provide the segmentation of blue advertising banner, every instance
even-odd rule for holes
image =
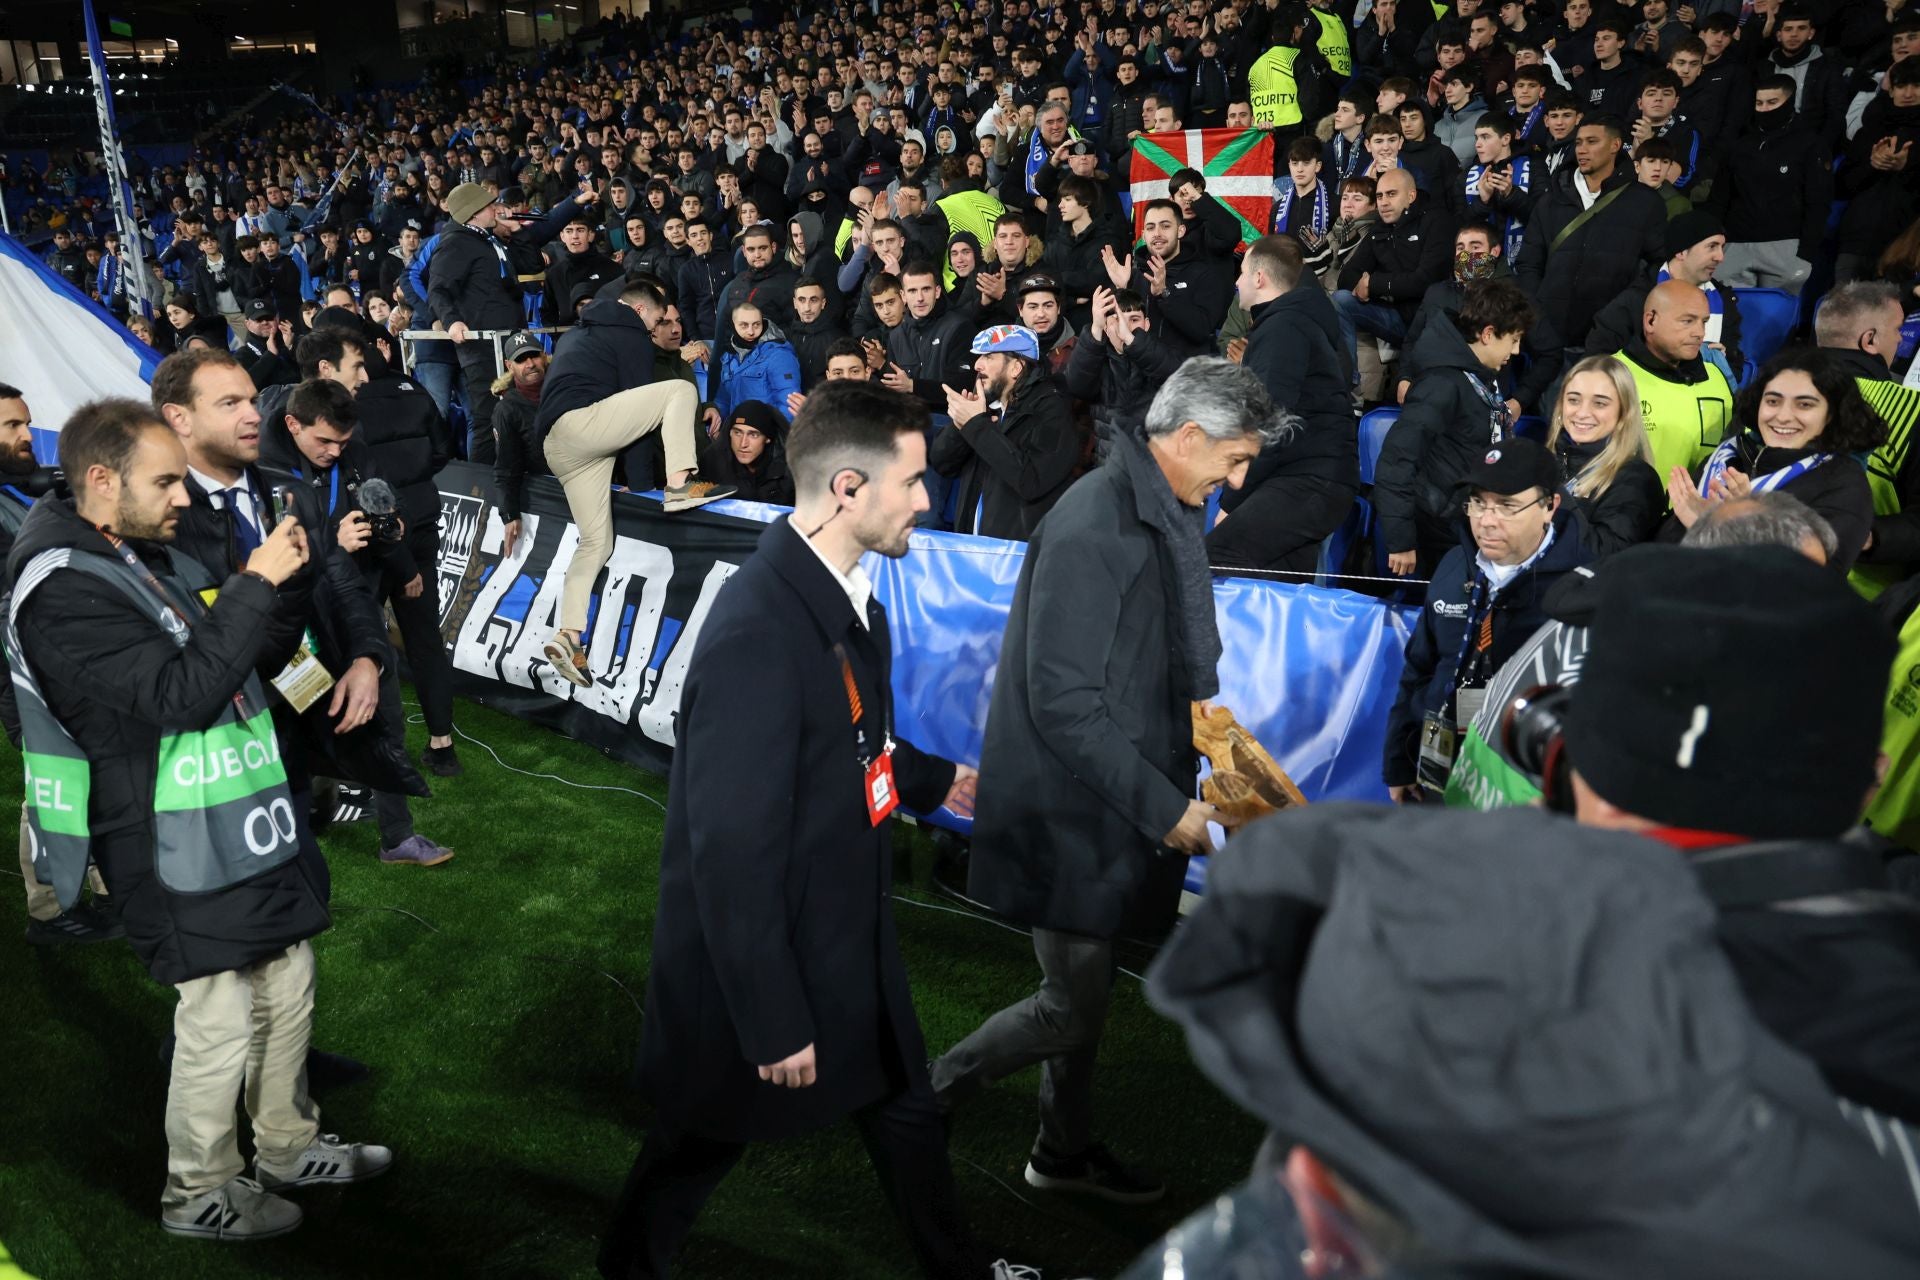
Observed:
[[[616,546],[596,594],[587,644],[597,682],[580,690],[554,675],[539,654],[556,627],[562,574],[578,540],[557,484],[545,479],[529,481],[521,543],[507,560],[488,469],[455,462],[440,475],[443,504],[440,579],[443,627],[462,694],[566,733],[657,773],[669,767],[679,690],[712,598],[783,509],[729,501],[669,518],[651,500],[614,495]],[[1289,772],[1309,800],[1385,800],[1379,769],[1385,728],[1412,613],[1348,592],[1242,578],[1220,578],[1214,586],[1224,648],[1221,697]],[[901,561],[869,556],[867,567],[893,630],[896,722],[915,745],[954,759],[977,763],[1004,627],[1025,553],[1024,544],[923,531]]]

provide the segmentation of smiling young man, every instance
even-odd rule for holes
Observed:
[[[1070,489],[1029,544],[1013,600],[986,728],[967,892],[1006,918],[1031,928],[1042,981],[1036,994],[996,1014],[932,1065],[932,1084],[943,1105],[953,1106],[992,1082],[1042,1062],[1040,1133],[1024,1175],[1030,1185],[1126,1203],[1148,1203],[1165,1193],[1158,1181],[1121,1163],[1095,1137],[1092,1076],[1115,973],[1112,940],[1122,932],[1172,924],[1188,855],[1209,851],[1210,807],[1195,799],[1190,703],[1217,695],[1220,648],[1202,525],[1204,503],[1221,485],[1239,485],[1264,444],[1280,434],[1280,415],[1253,373],[1224,359],[1195,356],[1168,379],[1147,411],[1143,438],[1120,432],[1105,464]]]

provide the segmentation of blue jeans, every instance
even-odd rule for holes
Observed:
[[[447,417],[450,411],[452,391],[457,380],[459,366],[457,364],[417,361],[412,370],[412,377],[433,399],[443,418]]]
[[[1393,344],[1401,343],[1407,335],[1407,324],[1395,307],[1386,304],[1362,301],[1348,290],[1334,292],[1333,300],[1355,383],[1359,380],[1357,349],[1357,329]]]

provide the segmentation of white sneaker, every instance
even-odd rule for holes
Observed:
[[[993,1263],[990,1280],[1042,1280],[1041,1274],[1037,1269],[1030,1266],[1010,1263],[1003,1258]]]
[[[302,1224],[303,1210],[286,1199],[265,1192],[257,1181],[240,1175],[224,1185],[177,1208],[162,1209],[161,1226],[172,1234],[238,1242],[273,1238],[290,1233]]]
[[[281,1164],[270,1164],[264,1157],[256,1156],[255,1175],[261,1187],[270,1189],[346,1184],[368,1180],[385,1172],[393,1162],[392,1150],[377,1145],[345,1142],[338,1135],[322,1134],[306,1149]]]

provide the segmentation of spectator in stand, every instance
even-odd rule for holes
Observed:
[[[193,270],[193,293],[199,315],[208,318],[219,316],[226,321],[233,340],[238,340],[245,331],[244,305],[251,292],[242,277],[241,264],[229,258],[223,251],[217,237],[209,231],[200,237],[200,257]]]
[[[1650,540],[1659,529],[1667,499],[1641,416],[1640,398],[1633,375],[1626,365],[1611,356],[1593,355],[1578,362],[1567,373],[1554,406],[1546,442],[1560,468],[1566,502],[1578,519],[1573,529],[1594,564],[1627,547]]]
[[[1705,349],[1714,363],[1734,382],[1744,369],[1745,355],[1741,342],[1741,322],[1738,301],[1732,290],[1719,288],[1714,280],[1725,258],[1726,236],[1719,219],[1705,210],[1693,210],[1672,219],[1666,225],[1664,241],[1666,261],[1657,268],[1643,268],[1640,276],[1597,314],[1587,340],[1588,353],[1611,353],[1627,348],[1642,326],[1647,296],[1657,284],[1674,279],[1701,289],[1708,299],[1709,311],[1705,333]]]
[[[1467,290],[1477,282],[1491,280],[1514,281],[1513,272],[1491,227],[1483,222],[1470,222],[1462,226],[1455,237],[1452,270],[1448,278],[1428,288],[1403,345],[1397,371],[1396,401],[1402,404],[1422,369],[1423,349],[1421,339],[1429,322],[1459,312]],[[1521,350],[1501,372],[1501,382],[1507,393],[1507,410],[1514,417],[1538,411],[1557,379],[1563,365],[1563,346],[1550,324],[1536,309],[1533,323],[1528,330]]]
[[[622,267],[595,246],[596,221],[587,211],[576,209],[559,233],[561,252],[547,269],[541,305],[541,324],[550,327],[570,326],[576,322],[576,314],[569,301],[575,289],[582,284],[601,285],[622,275]]]
[[[828,311],[826,284],[815,278],[804,275],[795,287],[793,297],[795,320],[785,331],[785,336],[792,346],[799,361],[802,390],[810,389],[824,379],[828,352],[834,343],[847,336],[847,331]]]
[[[729,419],[739,405],[751,400],[784,408],[788,396],[802,389],[800,366],[796,353],[779,328],[768,321],[756,303],[743,302],[734,308],[730,317],[731,333],[719,346],[720,355],[709,397],[723,420]]]
[[[1229,307],[1232,259],[1211,257],[1187,238],[1193,231],[1174,200],[1156,199],[1145,203],[1141,246],[1130,254],[1103,244],[1100,259],[1109,284],[1116,289],[1134,289],[1147,299],[1151,315],[1174,350],[1184,356],[1208,351]]]
[[[795,499],[795,483],[786,463],[785,446],[789,420],[770,404],[756,400],[745,400],[734,407],[726,429],[702,449],[701,473],[724,485],[731,486],[740,500],[792,506]]]
[[[1842,282],[1870,274],[1874,257],[1896,239],[1920,203],[1920,163],[1912,160],[1912,148],[1920,139],[1920,60],[1909,56],[1894,64],[1885,77],[1887,88],[1871,98],[1849,146],[1846,161],[1840,173],[1838,196],[1849,200],[1839,226],[1835,278]],[[1920,48],[1920,14],[1911,19],[1913,44]]]
[[[1780,6],[1769,18],[1775,43],[1755,63],[1755,93],[1770,79],[1784,78],[1792,82],[1790,101],[1795,113],[1828,155],[1843,142],[1847,107],[1846,72],[1840,58],[1832,57],[1817,43],[1814,11],[1796,4]],[[1756,110],[1767,110],[1756,102]]]
[[[511,339],[503,353],[508,370],[492,387],[497,402],[494,419],[497,453],[494,469],[495,503],[503,525],[503,558],[511,558],[521,533],[526,476],[551,474],[534,424],[551,359],[536,337],[523,332]]]
[[[1726,257],[1718,278],[1729,287],[1772,287],[1797,295],[1807,279],[1823,238],[1833,196],[1833,180],[1828,152],[1814,127],[1798,118],[1792,78],[1774,74],[1756,83],[1753,112],[1747,132],[1733,143],[1712,192],[1711,207],[1723,217],[1728,235]]]
[[[1133,289],[1097,289],[1089,331],[1077,337],[1062,375],[1062,385],[1071,397],[1092,406],[1091,415],[1102,437],[1137,426],[1144,418],[1145,408],[1161,384],[1178,369],[1184,358],[1156,329],[1145,301]]]
[[[491,423],[494,401],[490,387],[498,374],[492,341],[473,339],[474,332],[519,330],[526,317],[512,249],[543,245],[572,219],[576,206],[598,199],[592,188],[584,189],[535,222],[506,211],[499,196],[480,185],[467,183],[453,189],[446,206],[452,224],[442,234],[432,259],[428,297],[434,317],[451,337],[460,362],[469,421],[468,458],[489,465],[495,460]]]
[[[277,384],[292,384],[299,381],[299,370],[295,354],[292,322],[278,319],[270,302],[263,299],[255,299],[248,303],[245,315],[245,337],[234,353],[259,390]]]
[[[1641,82],[1642,66],[1638,57],[1627,50],[1633,29],[1631,19],[1617,14],[1611,14],[1593,22],[1593,61],[1579,78],[1576,88],[1586,119],[1607,118],[1619,121],[1631,118]]]
[[[1597,310],[1632,282],[1644,263],[1662,262],[1667,211],[1657,194],[1637,182],[1629,166],[1621,162],[1622,130],[1617,120],[1588,118],[1578,126],[1575,144],[1576,172],[1547,186],[1529,218],[1521,252],[1514,266],[1519,281],[1573,353],[1585,344]]]
[[[774,231],[767,225],[755,225],[745,230],[739,243],[746,268],[728,281],[715,307],[715,332],[723,343],[733,330],[730,321],[732,309],[750,301],[759,308],[767,320],[779,327],[793,320],[792,291],[799,278],[794,268],[777,254]]]
[[[1444,556],[1459,544],[1459,487],[1470,466],[1490,448],[1511,440],[1515,418],[1498,375],[1520,349],[1535,314],[1527,296],[1511,282],[1486,280],[1467,287],[1456,319],[1443,314],[1429,319],[1423,331],[1419,379],[1412,385],[1401,414],[1389,431],[1378,461],[1373,497],[1390,573],[1431,577]]]
[[[1419,195],[1413,178],[1405,169],[1383,173],[1376,182],[1376,199],[1380,222],[1359,246],[1339,273],[1340,288],[1333,296],[1349,368],[1358,370],[1357,334],[1362,331],[1393,345],[1402,342],[1426,289],[1446,275],[1453,230],[1440,200]]]
[[[1779,352],[1740,394],[1736,431],[1712,450],[1696,476],[1677,466],[1665,473],[1674,514],[1661,536],[1675,540],[1714,506],[1756,491],[1790,493],[1828,521],[1838,538],[1838,549],[1829,563],[1843,573],[1851,570],[1872,533],[1875,500],[1860,458],[1886,442],[1887,426],[1860,395],[1851,368],[1834,354],[1808,347]]]
[[[1920,558],[1920,470],[1913,447],[1912,430],[1920,418],[1920,389],[1906,386],[1891,376],[1899,351],[1904,313],[1899,289],[1885,282],[1855,282],[1838,287],[1823,299],[1815,319],[1815,337],[1821,350],[1846,366],[1855,375],[1856,387],[1887,428],[1887,439],[1867,460],[1867,473],[1874,500],[1875,520],[1852,578],[1856,587],[1869,598],[1908,576]]]
[[[687,228],[688,260],[682,266],[676,283],[678,301],[690,339],[707,342],[714,341],[718,302],[734,273],[733,256],[730,249],[716,244],[713,228],[704,221],[689,221]]]
[[[1312,570],[1321,542],[1341,525],[1353,505],[1359,483],[1355,422],[1348,381],[1338,350],[1339,330],[1324,291],[1306,271],[1301,244],[1291,236],[1267,236],[1247,249],[1236,285],[1237,298],[1252,318],[1242,362],[1290,418],[1287,432],[1263,448],[1240,485],[1222,495],[1220,516],[1207,538],[1210,561],[1219,567],[1301,572]]]
[[[1020,326],[1001,326],[978,333],[971,344],[975,390],[947,390],[947,425],[938,433],[929,452],[929,466],[956,483],[955,526],[958,531],[1025,542],[1068,487],[1083,451],[1068,400],[1045,369],[1035,334]]]
[[[1524,438],[1510,438],[1474,453],[1471,463],[1451,478],[1458,487],[1447,490],[1456,513],[1464,509],[1468,528],[1436,566],[1407,648],[1396,699],[1388,719],[1382,777],[1395,804],[1437,801],[1452,768],[1455,746],[1476,714],[1492,674],[1548,620],[1544,601],[1554,584],[1589,561],[1589,553],[1571,528],[1572,516],[1562,500],[1560,475],[1554,459],[1542,446]]]
[[[1673,147],[1681,171],[1672,181],[1676,188],[1686,190],[1697,176],[1703,161],[1701,135],[1677,115],[1682,87],[1679,77],[1669,70],[1660,69],[1645,74],[1637,102],[1637,114],[1632,118],[1628,133],[1628,151],[1656,138],[1663,139]],[[1651,0],[1662,5],[1666,0]]]
[[[1504,258],[1511,264],[1523,244],[1526,221],[1536,201],[1535,186],[1549,180],[1531,156],[1515,155],[1516,127],[1512,117],[1498,111],[1480,114],[1473,130],[1473,156],[1466,173],[1464,184],[1466,217],[1486,219],[1498,232]]]

